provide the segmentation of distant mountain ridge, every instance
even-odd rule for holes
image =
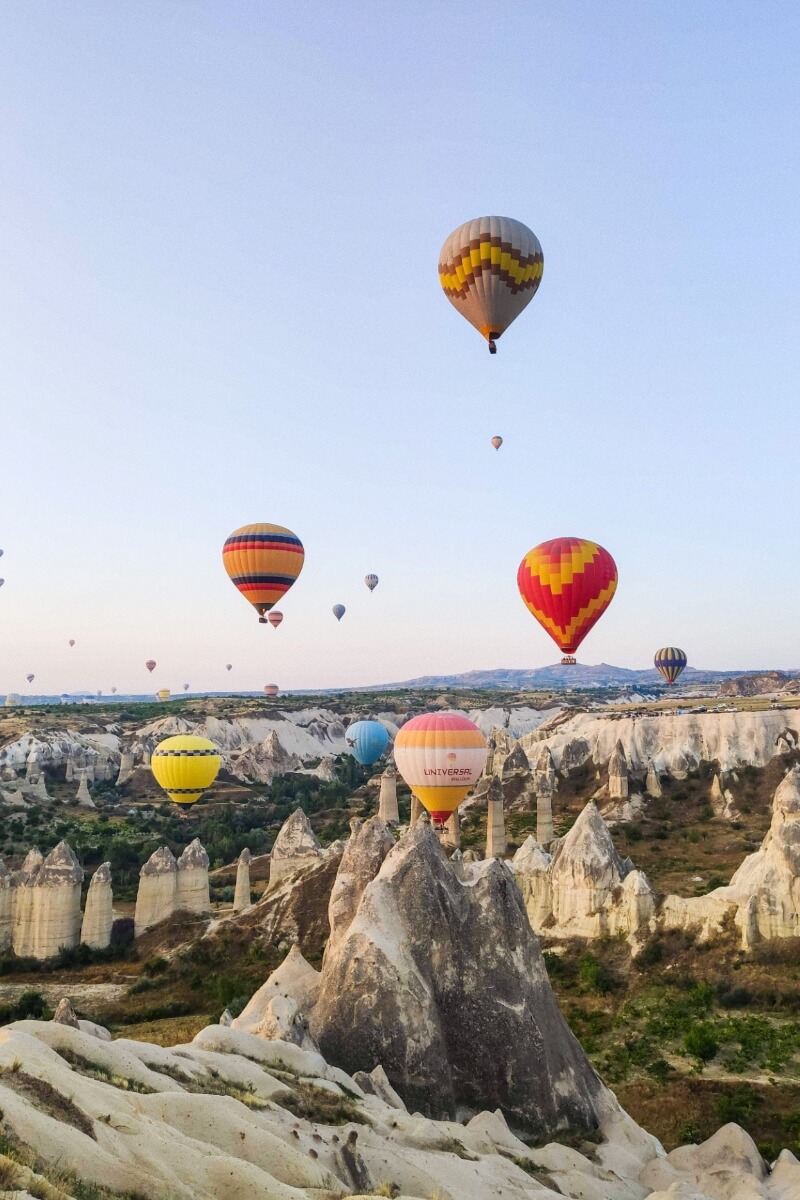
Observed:
[[[399,688],[419,688],[454,687],[507,690],[535,690],[604,687],[643,687],[666,686],[663,677],[653,668],[638,670],[618,667],[602,663],[594,665],[581,664],[565,667],[558,664],[532,669],[513,669],[475,670],[457,674],[424,676],[402,682],[384,685],[368,690],[385,690]],[[687,666],[676,686],[683,687],[687,685],[720,683],[724,680],[758,674],[758,672],[700,670]],[[800,676],[800,671],[787,671],[786,676]]]

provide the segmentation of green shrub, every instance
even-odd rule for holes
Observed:
[[[719,1044],[715,1036],[712,1026],[706,1023],[698,1023],[684,1036],[683,1043],[686,1052],[702,1062],[709,1062],[715,1057],[719,1049]]]

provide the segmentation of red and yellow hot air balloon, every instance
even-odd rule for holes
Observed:
[[[562,663],[574,663],[573,656],[583,639],[607,608],[616,591],[618,575],[614,560],[606,550],[594,542],[568,536],[545,542],[533,548],[522,561],[518,569],[517,582],[523,600],[529,610],[558,645],[564,656]]]
[[[266,613],[282,598],[299,576],[304,562],[304,548],[299,538],[286,527],[266,523],[245,525],[234,531],[225,541],[222,553],[224,567],[235,586],[256,610],[261,623],[267,623]]]
[[[277,628],[282,623],[283,617],[282,611],[274,610],[269,613],[267,618],[268,622],[273,628]]]
[[[510,218],[487,216],[468,221],[452,232],[443,245],[439,258],[439,274],[441,286],[450,302],[487,340],[492,354],[496,352],[495,342],[533,298],[541,281],[543,269],[542,248],[535,234],[521,222]]]
[[[430,713],[415,717],[402,726],[395,739],[394,756],[398,770],[414,794],[428,811],[435,824],[443,825],[483,774],[486,755],[485,739],[477,726],[463,716],[451,713]]]
[[[274,698],[278,695],[280,690],[278,685],[274,684],[269,684],[264,686],[263,690],[265,695],[269,698]]]

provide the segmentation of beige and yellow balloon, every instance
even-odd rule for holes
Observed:
[[[221,765],[221,756],[217,747],[208,739],[194,735],[176,735],[165,739],[156,746],[151,758],[151,766],[155,779],[175,804],[185,807],[195,804],[215,780]]]

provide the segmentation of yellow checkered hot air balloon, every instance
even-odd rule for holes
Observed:
[[[218,749],[210,740],[194,735],[177,735],[168,738],[158,744],[152,754],[151,765],[154,777],[173,802],[181,807],[194,804],[213,783],[221,766],[221,757]]]
[[[455,230],[446,240],[439,255],[439,275],[442,288],[453,306],[487,339],[491,354],[496,352],[495,342],[524,309],[536,293],[543,274],[543,255],[541,246],[535,234],[524,224],[511,218],[488,216],[468,221]]]

